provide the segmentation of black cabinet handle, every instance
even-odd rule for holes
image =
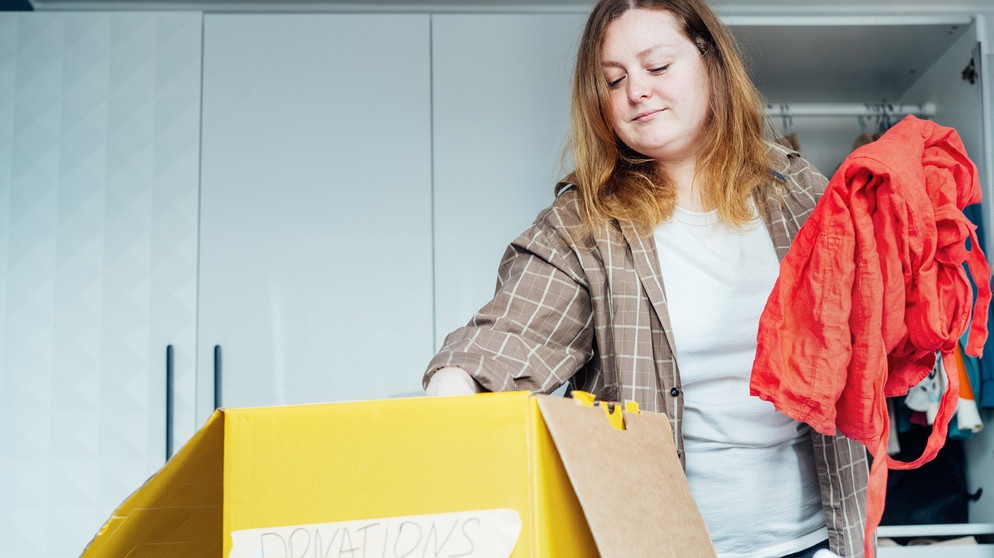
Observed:
[[[174,350],[172,345],[167,345],[166,350],[166,365],[165,430],[165,454],[167,462],[172,457],[173,453],[174,410]]]
[[[217,409],[221,407],[222,383],[222,360],[221,345],[215,345],[213,354],[214,368],[214,408]]]

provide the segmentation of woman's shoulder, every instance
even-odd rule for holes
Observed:
[[[814,166],[797,151],[774,142],[767,142],[767,150],[770,169],[776,178],[802,188],[819,187],[823,189],[828,180],[824,174]]]
[[[788,147],[772,142],[767,142],[767,149],[770,171],[779,187],[777,189],[782,196],[803,201],[808,201],[813,205],[824,192],[828,182],[828,178],[797,151]]]
[[[617,242],[621,235],[620,227],[616,221],[590,226],[585,222],[582,195],[577,186],[568,182],[559,182],[555,188],[555,196],[552,204],[540,211],[530,227],[521,237],[526,238],[544,238],[546,242],[550,242],[572,251],[596,251],[598,245],[605,241]]]
[[[581,196],[576,186],[567,182],[559,182],[554,189],[555,196],[553,202],[539,213],[532,226],[558,231],[558,234],[573,237],[583,229],[583,217]]]

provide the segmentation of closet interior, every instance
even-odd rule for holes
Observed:
[[[985,229],[981,242],[991,247],[989,204],[992,189],[988,155],[991,118],[984,108],[978,23],[969,15],[944,17],[874,18],[726,18],[738,40],[755,81],[766,98],[769,118],[785,143],[792,145],[829,177],[848,154],[909,114],[957,129],[972,160],[978,165],[985,198],[983,210],[974,206],[967,215]],[[978,405],[978,421],[969,432],[956,431],[933,462],[916,471],[890,471],[888,487],[888,505],[880,532],[880,556],[936,556],[939,548],[943,556],[992,556],[994,552],[994,437],[992,408]],[[890,401],[901,448],[894,447],[891,454],[913,459],[921,451],[920,436],[928,431],[927,413],[912,411],[917,402],[901,397]],[[921,397],[928,386],[922,384],[908,398]]]

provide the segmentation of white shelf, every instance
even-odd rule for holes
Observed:
[[[879,526],[877,532],[878,538],[909,537],[961,536],[994,534],[994,523],[966,523],[962,524],[905,525]]]
[[[994,558],[994,544],[961,544],[947,543],[938,545],[878,546],[878,558],[934,558],[938,556],[945,558]],[[967,523],[959,524],[910,525],[880,526],[877,532],[879,538],[908,537],[965,537],[975,535],[987,535],[994,534],[994,523]]]
[[[931,545],[899,547],[880,547],[877,554],[878,558],[935,558],[939,557],[944,558],[994,558],[994,545],[945,545],[935,546]]]

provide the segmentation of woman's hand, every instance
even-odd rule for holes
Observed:
[[[434,373],[425,389],[426,396],[444,396],[467,395],[478,393],[482,391],[481,387],[467,372],[460,368],[456,367],[448,367],[440,369]]]

